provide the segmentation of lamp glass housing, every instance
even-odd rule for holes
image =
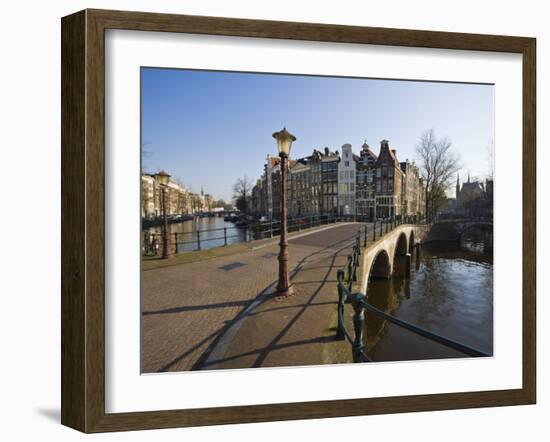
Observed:
[[[277,140],[277,147],[280,155],[288,157],[290,153],[292,142],[296,140],[296,137],[287,131],[285,127],[281,131],[273,133],[273,137]]]
[[[166,171],[162,171],[157,174],[157,178],[160,184],[165,186],[166,185],[170,182],[169,181],[171,175],[165,172]]]

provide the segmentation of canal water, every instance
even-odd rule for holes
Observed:
[[[489,354],[493,354],[493,262],[492,233],[474,230],[463,237],[461,242],[435,242],[423,245],[418,261],[414,255],[410,278],[392,278],[388,280],[371,280],[367,291],[369,303],[399,318],[436,333],[478,349]],[[398,327],[366,312],[366,343],[369,356],[375,361],[394,361],[467,357],[465,355]]]
[[[172,241],[174,241],[174,234],[178,232],[178,252],[197,250],[199,238],[201,250],[224,246],[225,242],[224,237],[224,227],[228,245],[244,241],[251,236],[246,228],[235,227],[235,223],[224,221],[223,217],[196,217],[196,218],[178,223],[174,223],[170,225],[172,235]],[[154,234],[159,235],[159,242],[162,231],[162,226],[155,226],[142,230],[146,234]]]

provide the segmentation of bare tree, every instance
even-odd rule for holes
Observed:
[[[487,146],[486,145],[487,153],[488,171],[487,175],[487,179],[492,180],[494,179],[494,141],[491,137],[491,139]]]
[[[451,150],[452,142],[447,138],[437,139],[434,130],[430,129],[422,134],[419,142],[416,147],[416,153],[419,159],[421,175],[424,181],[425,201],[426,216],[431,220],[446,199],[446,192],[450,187],[454,180],[455,175],[459,169],[459,159]]]
[[[250,197],[253,184],[245,175],[241,178],[238,178],[233,187],[233,197],[235,200],[235,204],[238,209],[247,215],[248,209],[248,201]]]
[[[141,170],[142,174],[145,173],[145,169],[146,171],[148,165],[146,164],[145,159],[152,156],[152,152],[149,150],[145,149],[145,145],[146,146],[154,143],[148,141],[146,142],[141,143]]]

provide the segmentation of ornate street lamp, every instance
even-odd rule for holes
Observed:
[[[161,188],[162,210],[163,221],[162,228],[162,235],[163,247],[162,258],[165,259],[171,258],[173,256],[170,243],[170,231],[168,223],[167,214],[167,188],[169,181],[171,175],[163,170],[161,170],[156,176]]]
[[[280,210],[280,250],[278,258],[279,264],[279,278],[277,288],[277,296],[286,296],[291,294],[291,287],[288,269],[288,254],[287,227],[287,188],[286,184],[287,178],[288,160],[290,153],[292,142],[297,139],[283,127],[283,130],[273,133],[273,137],[277,140],[277,145],[280,159],[281,175]]]

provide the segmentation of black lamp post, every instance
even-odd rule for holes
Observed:
[[[287,176],[288,160],[292,143],[297,138],[291,134],[284,127],[281,131],[273,133],[273,137],[277,140],[277,145],[280,159],[281,177],[280,208],[280,250],[278,258],[279,264],[279,278],[277,288],[277,296],[288,296],[291,292],[291,287],[288,269],[288,251],[287,230],[287,185],[286,187]]]
[[[171,258],[173,255],[170,244],[170,231],[168,223],[167,212],[167,194],[166,190],[169,182],[170,174],[169,174],[163,170],[157,174],[157,178],[159,182],[161,188],[162,210],[163,221],[162,228],[162,235],[163,247],[162,258],[165,259]]]

